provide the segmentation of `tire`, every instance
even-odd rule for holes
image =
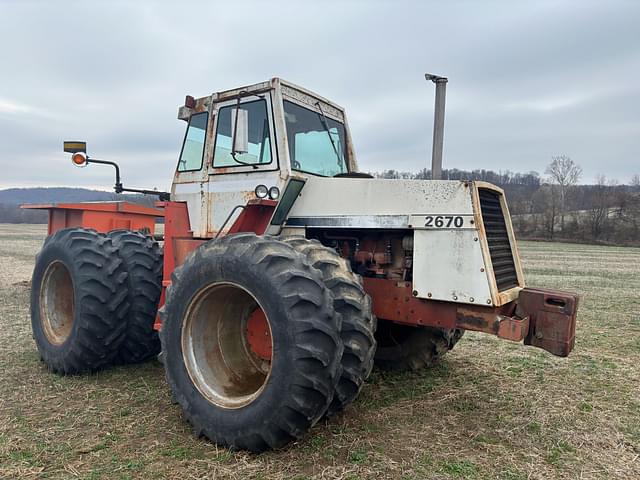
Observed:
[[[328,417],[341,411],[356,398],[373,368],[376,345],[374,334],[376,327],[376,319],[372,312],[371,298],[365,292],[358,276],[352,272],[350,265],[332,249],[324,246],[320,242],[300,237],[284,238],[283,240],[305,255],[313,266],[322,272],[323,281],[332,294],[334,310],[342,317],[341,338],[344,348],[341,360],[342,372],[336,388],[334,397],[327,411]]]
[[[322,281],[321,273],[310,265],[305,257],[280,240],[243,233],[207,242],[192,252],[181,266],[174,271],[164,307],[160,311],[162,321],[161,338],[166,376],[172,392],[197,436],[203,435],[218,444],[254,452],[281,447],[304,434],[321,418],[331,401],[338,378],[342,346],[339,335],[340,317],[333,312],[331,294]],[[270,338],[271,352],[267,360],[258,357],[249,345],[249,323],[257,312],[263,312]]]
[[[126,230],[114,230],[107,234],[116,249],[128,274],[128,292],[129,312],[126,322],[126,331],[124,340],[120,346],[118,354],[118,362],[124,364],[140,363],[158,355],[160,351],[160,342],[158,334],[153,327],[155,320],[162,287],[162,276],[163,262],[161,250],[157,242],[151,237],[138,232]]]
[[[411,370],[415,371],[427,367],[431,367],[438,363],[445,353],[452,349],[462,336],[465,331],[456,329],[447,330],[427,327],[415,327],[402,325],[389,321],[380,320],[376,336],[378,344],[375,359],[376,366],[384,370],[392,370],[396,371]]]
[[[57,231],[46,239],[42,249],[37,256],[32,277],[31,304],[31,316],[33,335],[41,358],[52,371],[63,374],[73,374],[98,370],[111,364],[116,356],[125,334],[125,318],[128,310],[127,293],[127,273],[109,238],[92,230],[71,228]]]

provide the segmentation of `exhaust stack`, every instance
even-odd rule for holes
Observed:
[[[432,175],[432,179],[437,180],[441,179],[442,175],[442,159],[443,147],[444,125],[446,86],[448,78],[426,73],[424,78],[428,81],[432,81],[436,86],[434,116],[433,136],[432,149],[432,164],[431,169]]]

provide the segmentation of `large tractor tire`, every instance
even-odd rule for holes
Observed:
[[[447,330],[427,327],[415,327],[402,325],[388,321],[379,321],[376,333],[378,345],[375,358],[376,365],[382,369],[399,371],[406,370],[417,370],[437,364],[447,351],[452,349],[462,336],[465,331],[456,329]]]
[[[371,299],[365,292],[358,276],[353,273],[349,264],[332,249],[324,246],[320,242],[300,237],[284,238],[284,240],[305,256],[313,266],[322,272],[324,283],[333,295],[334,309],[342,317],[341,338],[345,348],[341,359],[342,371],[334,396],[326,414],[330,416],[341,411],[357,397],[374,365],[376,319],[372,312]]]
[[[198,436],[202,435],[219,444],[255,452],[281,447],[304,434],[322,417],[330,403],[338,380],[342,347],[340,339],[340,316],[334,313],[331,294],[324,284],[321,273],[311,265],[304,255],[278,239],[245,233],[228,236],[205,243],[192,252],[181,266],[174,271],[165,304],[160,313],[163,323],[160,335],[167,379],[173,394]]]
[[[109,238],[92,230],[71,228],[58,231],[46,239],[42,249],[37,256],[32,279],[31,302],[31,316],[33,335],[41,357],[50,369],[61,374],[72,374],[97,370],[112,363],[124,338],[125,330],[125,318],[128,310],[127,293],[127,273]]]
[[[158,355],[161,347],[158,334],[153,327],[155,320],[162,287],[162,276],[163,262],[162,255],[159,245],[151,236],[138,232],[127,230],[115,230],[108,233],[128,274],[128,292],[129,312],[126,323],[126,332],[124,340],[120,346],[118,357],[119,363],[127,364],[143,362]]]

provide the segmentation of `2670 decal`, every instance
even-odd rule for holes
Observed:
[[[425,227],[436,228],[462,228],[464,225],[464,220],[462,216],[425,216]]]

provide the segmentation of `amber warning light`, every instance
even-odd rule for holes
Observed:
[[[72,161],[74,165],[79,166],[86,166],[87,164],[87,155],[83,152],[77,152],[72,155]]]

